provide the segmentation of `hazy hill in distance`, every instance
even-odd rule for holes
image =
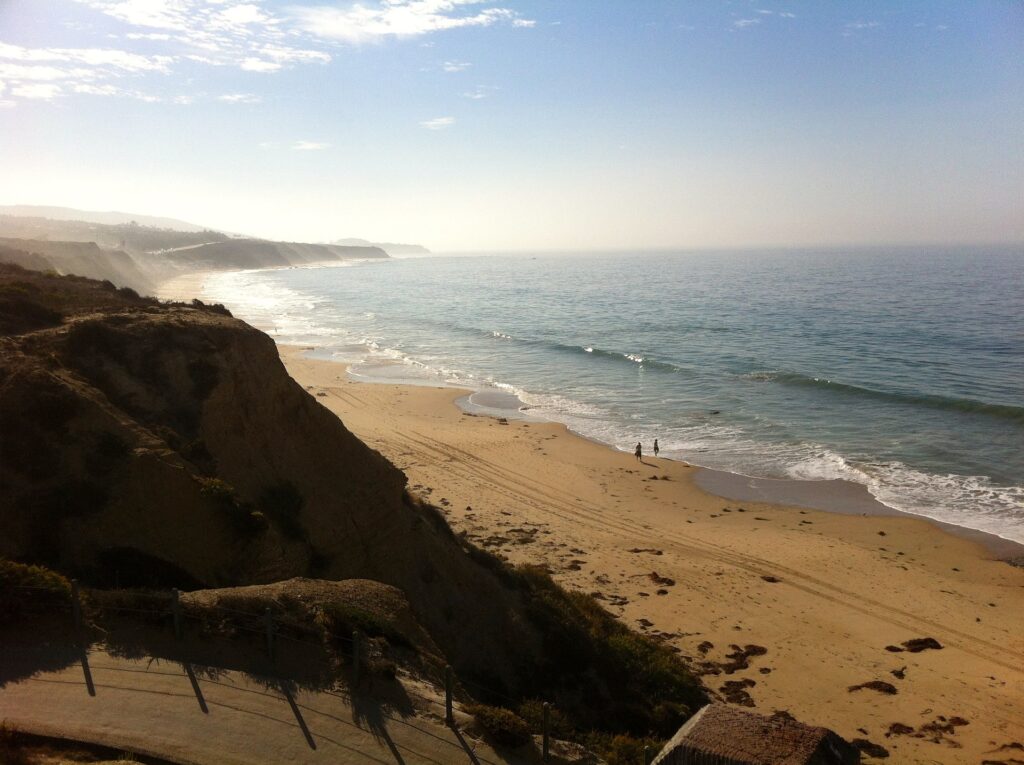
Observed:
[[[367,240],[356,238],[342,238],[332,242],[332,244],[346,246],[378,247],[386,252],[389,256],[406,255],[427,255],[431,254],[430,250],[423,246],[418,244],[409,244],[382,242],[371,242]]]
[[[107,225],[121,225],[133,222],[143,226],[187,232],[196,232],[207,230],[207,227],[171,218],[113,211],[88,211],[56,206],[24,205],[0,205],[0,214],[23,217],[37,217],[55,220],[78,221]]]
[[[143,292],[151,292],[164,281],[191,272],[228,269],[275,268],[366,258],[388,258],[387,254],[381,247],[273,241],[238,237],[206,229],[179,230],[142,224],[143,220],[175,221],[123,214],[130,221],[116,224],[97,223],[77,218],[61,219],[38,216],[18,216],[0,212],[0,262],[10,262],[26,267],[105,280]],[[77,215],[81,211],[45,207]],[[1,209],[42,209],[22,207]]]

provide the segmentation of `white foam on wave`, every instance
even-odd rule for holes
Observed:
[[[1024,487],[999,487],[983,476],[931,474],[900,463],[858,463],[818,444],[769,443],[755,440],[737,426],[705,421],[674,423],[670,426],[644,421],[642,417],[623,417],[604,407],[558,394],[536,392],[473,373],[438,358],[418,357],[376,335],[362,334],[343,319],[330,302],[278,284],[255,272],[224,272],[211,275],[203,285],[203,300],[223,303],[235,314],[271,333],[279,341],[336,347],[355,375],[368,380],[461,386],[478,390],[489,386],[511,393],[530,408],[531,414],[562,423],[579,434],[621,449],[631,449],[638,439],[648,446],[658,437],[663,455],[705,466],[756,476],[822,481],[840,479],[862,484],[881,503],[898,510],[972,528],[1024,543]],[[778,372],[765,371],[747,375],[750,380],[771,380]],[[645,357],[637,354],[621,354],[624,358],[642,365]],[[495,330],[490,333],[497,339],[512,340],[511,336]],[[373,322],[377,315],[367,311],[360,316]],[[583,346],[584,352],[593,353],[593,346]]]
[[[323,310],[327,301],[296,290],[267,283],[260,271],[216,272],[204,280],[202,296],[206,301],[223,303],[233,313],[243,317],[252,324],[280,339],[305,342],[313,338],[326,338],[334,335],[334,330],[326,323],[321,323],[314,317]]]
[[[828,449],[811,445],[807,445],[803,448],[810,453],[787,466],[784,471],[789,477],[800,480],[845,480],[864,484],[868,482],[865,474],[852,466],[840,455]]]
[[[1024,487],[1008,487],[996,485],[986,476],[926,473],[898,462],[866,467],[869,478],[868,489],[878,501],[901,511],[924,516],[940,521],[976,529],[1024,544]]]
[[[804,480],[845,480],[864,485],[872,496],[881,503],[896,510],[982,531],[1024,544],[1024,487],[995,485],[987,476],[928,473],[900,462],[868,463],[851,462],[831,450],[821,448],[818,452],[788,466],[785,471],[789,477]]]

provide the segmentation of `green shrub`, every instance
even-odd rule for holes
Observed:
[[[647,746],[651,752],[658,753],[665,742],[651,738],[637,738],[627,735],[616,735],[595,733],[588,736],[585,742],[586,747],[597,754],[610,765],[638,765],[643,762],[644,750]]]
[[[335,602],[325,606],[320,616],[321,623],[329,634],[347,640],[355,629],[370,637],[382,637],[392,645],[410,648],[414,647],[412,642],[390,622],[377,614],[351,604]]]
[[[535,566],[509,567],[493,560],[489,565],[523,595],[530,621],[540,634],[544,645],[537,664],[528,672],[520,672],[518,686],[505,692],[524,701],[542,696],[551,700],[576,738],[590,731],[638,736],[669,737],[690,714],[706,702],[706,692],[687,666],[665,646],[631,630],[608,613],[588,594],[567,592],[555,583],[545,569]]]
[[[23,564],[0,558],[0,623],[10,623],[9,620],[66,609],[71,600],[71,584],[66,578],[44,567]]]
[[[6,290],[7,294],[0,295],[0,330],[5,334],[16,334],[59,325],[62,320],[61,314],[13,292],[13,290]]]
[[[231,485],[220,479],[216,478],[201,477],[197,479],[200,486],[200,494],[214,501],[216,506],[221,512],[234,532],[241,537],[251,537],[265,529],[265,519],[262,513],[254,512],[252,507],[242,502]]]
[[[472,715],[484,731],[485,735],[494,745],[501,747],[518,748],[531,740],[529,728],[526,722],[514,712],[505,708],[478,704],[472,704],[465,707],[465,711]]]
[[[527,723],[530,730],[535,733],[543,733],[544,715],[543,702],[536,699],[531,699],[521,703],[516,713]],[[550,736],[558,738],[569,738],[573,732],[573,725],[557,707],[551,706],[548,713],[548,728]]]
[[[201,494],[217,501],[235,503],[236,499],[235,489],[229,484],[222,480],[217,478],[199,478],[200,490]]]

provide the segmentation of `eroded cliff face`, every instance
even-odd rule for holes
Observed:
[[[630,632],[586,596],[562,592],[539,571],[512,571],[457,539],[438,512],[406,494],[404,474],[359,440],[287,375],[271,339],[216,306],[163,304],[88,278],[51,276],[0,263],[0,557],[44,565],[102,587],[180,587],[201,598],[203,588],[268,584],[298,577],[316,577],[318,592],[346,591],[323,584],[323,580],[370,580],[399,589],[415,622],[461,678],[523,700],[549,697],[570,713],[581,730],[670,731],[706,698],[698,683],[667,649]],[[358,586],[363,595],[388,589]]]
[[[406,495],[404,474],[350,433],[341,422],[288,376],[269,337],[220,310],[204,306],[162,305],[82,278],[50,276],[0,266],[0,529],[0,556],[46,564],[102,584],[196,587],[266,583],[298,576],[374,579],[403,589],[421,621],[447,653],[468,662],[488,662],[479,634],[500,634],[526,650],[537,641],[516,615],[519,597],[465,553],[442,520]]]

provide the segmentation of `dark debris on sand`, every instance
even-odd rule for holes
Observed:
[[[852,692],[864,689],[870,689],[888,695],[894,695],[898,692],[896,686],[884,681],[876,680],[854,685],[848,687],[848,692]]]

